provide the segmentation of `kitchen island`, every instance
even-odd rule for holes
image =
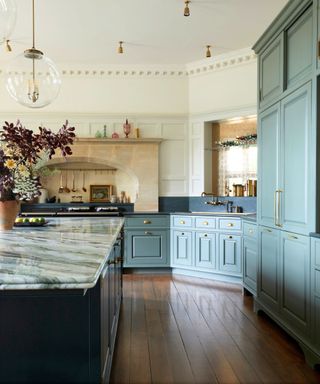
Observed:
[[[121,230],[123,225],[123,218],[78,218],[49,219],[48,224],[42,227],[18,227],[11,231],[0,232],[0,383],[94,383],[107,382],[110,372],[120,307],[122,284]]]

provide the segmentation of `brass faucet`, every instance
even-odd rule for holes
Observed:
[[[214,205],[212,206],[224,205],[225,203],[224,201],[220,201],[218,198],[218,196],[215,196],[211,193],[202,192],[201,195],[201,197],[210,196],[212,196],[212,200],[210,201],[206,201],[205,204]]]

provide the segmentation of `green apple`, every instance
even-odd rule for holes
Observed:
[[[23,218],[23,223],[29,223],[29,218]]]
[[[38,222],[37,221],[38,219],[33,217],[32,218],[31,217],[29,221],[32,223]]]
[[[45,218],[44,217],[40,217],[39,220],[40,223],[45,223]]]
[[[24,219],[21,217],[17,217],[15,220],[16,223],[22,223]]]

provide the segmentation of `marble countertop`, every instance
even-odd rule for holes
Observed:
[[[11,231],[0,232],[0,290],[53,289],[85,289],[94,287],[103,269],[113,245],[124,223],[124,219],[119,217],[101,218],[73,217],[75,218],[48,218],[48,224],[42,227],[16,227]]]

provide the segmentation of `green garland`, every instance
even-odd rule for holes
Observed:
[[[257,140],[257,134],[250,134],[252,135],[243,136],[239,136],[235,138],[235,140],[220,141],[216,142],[217,147],[226,148],[237,146],[247,146],[256,144]]]

